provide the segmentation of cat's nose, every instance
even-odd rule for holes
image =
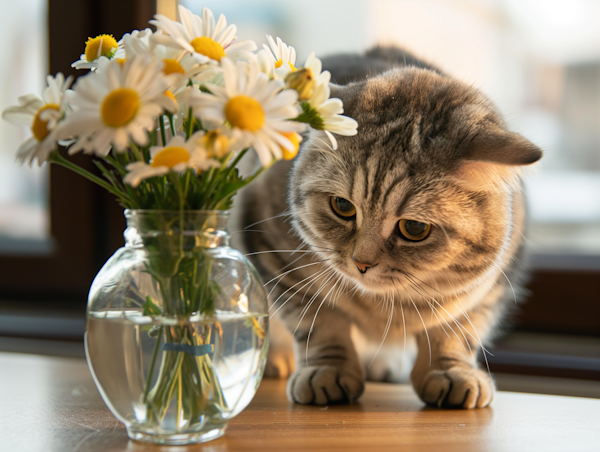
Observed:
[[[359,262],[353,259],[353,261],[357,266],[359,270],[360,273],[364,274],[370,268],[375,266],[377,264],[368,264]]]

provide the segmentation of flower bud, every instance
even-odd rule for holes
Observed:
[[[228,137],[218,130],[208,131],[202,138],[201,141],[202,146],[207,150],[209,158],[222,158],[230,151],[231,147],[231,142]]]
[[[299,96],[298,101],[304,101],[309,100],[313,93],[315,84],[315,78],[310,68],[303,68],[298,70],[288,73],[285,78],[286,87],[297,90]]]

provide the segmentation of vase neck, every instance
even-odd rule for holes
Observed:
[[[127,220],[127,228],[124,235],[127,246],[143,246],[149,242],[163,237],[174,245],[183,243],[186,249],[197,247],[210,248],[225,246],[229,246],[229,232],[227,228],[227,222],[229,215],[229,211],[183,211],[137,210],[127,209],[124,214]]]

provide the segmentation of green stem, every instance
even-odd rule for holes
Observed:
[[[214,180],[211,186],[207,192],[205,196],[205,203],[208,203],[210,197],[212,193],[221,180],[227,180],[233,172],[235,170],[236,166],[243,157],[247,152],[250,148],[245,148],[247,149],[242,150],[234,160],[230,166],[226,167],[225,171],[220,171],[220,175],[215,176]],[[223,162],[224,166],[227,162]],[[221,176],[225,173],[225,177]]]
[[[122,191],[114,188],[114,187],[97,176],[79,166],[65,159],[57,152],[50,157],[49,161],[64,167],[71,170],[93,182],[105,189],[119,198],[128,199],[128,195]]]
[[[144,403],[147,403],[148,394],[149,392],[155,366],[156,360],[162,337],[163,331],[162,326],[157,337],[150,366],[150,370],[148,376],[146,386],[144,393],[144,397],[143,399]]]
[[[170,127],[172,134],[173,137],[177,136],[176,135],[175,127],[174,125],[173,114],[169,113],[167,113],[167,115],[169,122]]]
[[[185,139],[189,139],[192,133],[193,127],[193,123],[194,119],[193,114],[191,106],[188,111],[188,123],[187,138]]]
[[[134,155],[138,161],[144,161],[144,159],[141,152],[140,151],[139,147],[132,141],[131,140],[130,147]]]
[[[160,115],[158,119],[159,121],[159,125],[161,133],[161,137],[163,146],[166,146],[166,136],[164,124],[164,115]]]
[[[231,198],[243,187],[239,187],[223,195],[222,199],[215,205],[214,210],[218,210],[222,209]],[[255,174],[251,176],[244,180],[244,186],[249,184],[261,174],[266,169],[262,166]]]

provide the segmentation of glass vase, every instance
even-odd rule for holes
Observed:
[[[184,444],[208,441],[223,435],[228,421],[248,405],[260,384],[265,363],[268,344],[267,297],[257,273],[248,260],[238,251],[230,247],[227,226],[228,211],[171,211],[127,210],[126,244],[111,257],[97,275],[90,289],[85,340],[87,360],[97,386],[105,402],[116,417],[125,424],[130,438],[164,444]]]

